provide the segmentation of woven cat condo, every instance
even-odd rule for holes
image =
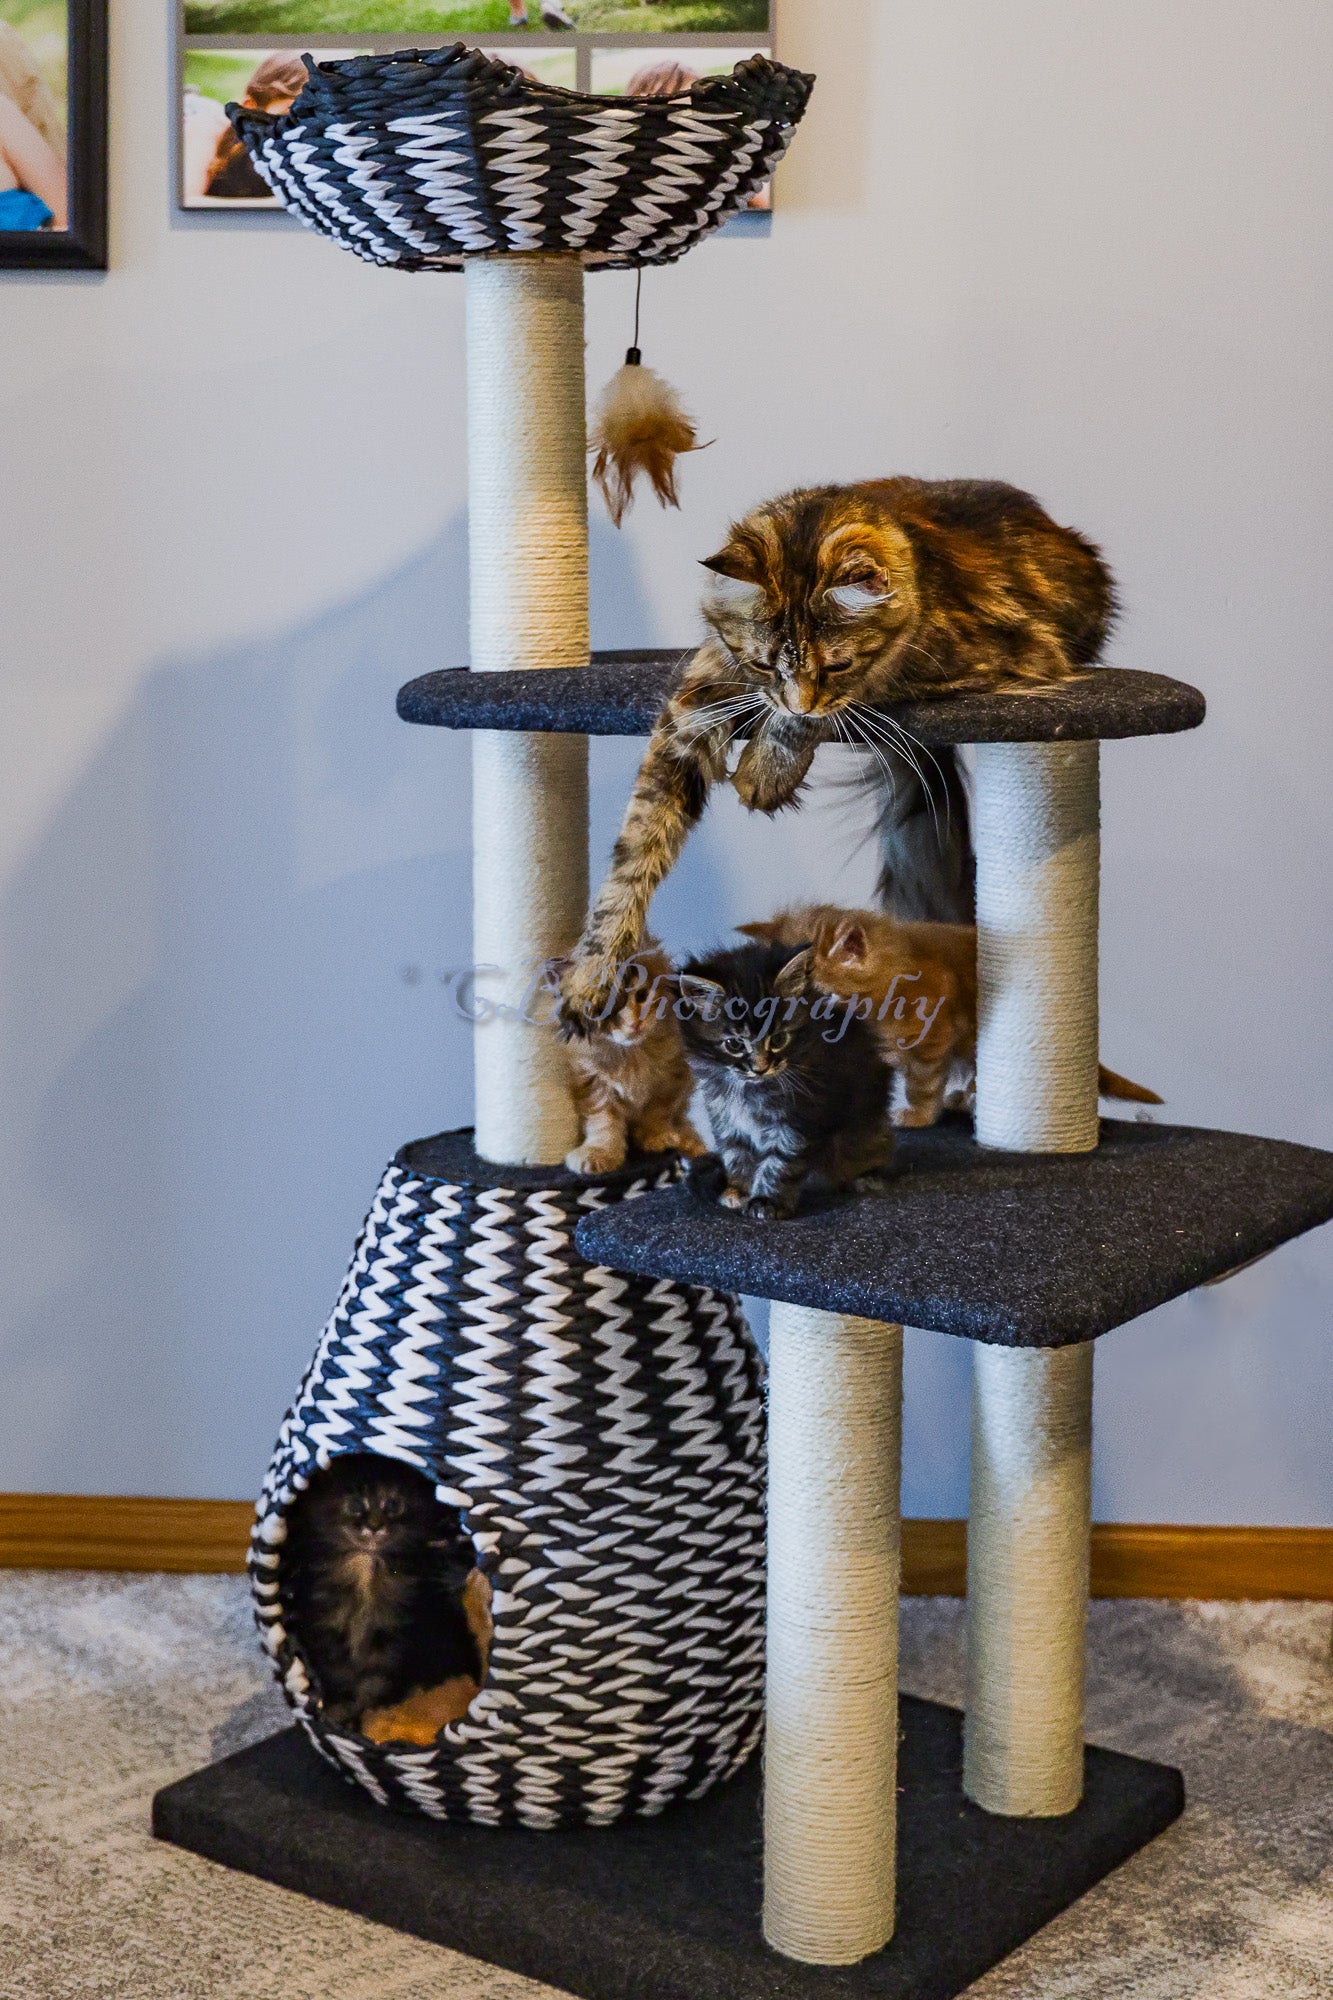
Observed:
[[[560,1165],[580,1137],[560,1044],[522,1005],[534,967],[574,944],[587,898],[587,747],[582,737],[479,733],[474,766],[475,965],[502,969],[479,990],[499,1011],[476,1031],[476,1129],[408,1145],[384,1173],[340,1299],[281,1434],[258,1508],[250,1562],[260,1627],[286,1692],[317,1749],[378,1802],[451,1820],[545,1828],[649,1815],[728,1776],[754,1751],[762,1720],[764,1443],[761,1366],[734,1298],[707,1287],[619,1276],[580,1257],[573,1230],[592,1211],[675,1180],[679,1162],[661,1154],[589,1180]],[[472,673],[584,668],[589,664],[583,270],[672,262],[749,200],[787,146],[813,80],[761,58],[672,99],[610,99],[557,90],[461,47],[318,64],[290,113],[274,119],[233,106],[234,122],[279,198],[307,224],[378,265],[464,273],[467,319]],[[426,1747],[378,1742],[330,1721],[283,1583],[289,1509],[320,1468],[347,1452],[386,1454],[422,1471],[460,1516],[491,1582],[494,1626],[485,1684],[469,1710]]]

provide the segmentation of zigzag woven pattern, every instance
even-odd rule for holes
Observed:
[[[276,118],[233,103],[228,114],[274,194],[306,223],[369,261],[406,270],[459,268],[467,254],[539,251],[579,253],[589,265],[620,267],[673,262],[745,204],[767,181],[802,117],[814,78],[760,56],[738,64],[730,77],[706,78],[674,98],[592,96],[541,85],[520,71],[459,44],[447,49],[312,63],[307,86],[289,112]]]
[[[337,1305],[281,1433],[258,1507],[250,1563],[259,1629],[286,1693],[317,1749],[382,1803],[492,1825],[607,1824],[628,1813],[655,1813],[676,1796],[696,1797],[739,1767],[756,1746],[762,1714],[764,1630],[764,1417],[761,1367],[735,1300],[703,1288],[624,1276],[586,1263],[573,1248],[574,1225],[590,1210],[676,1179],[674,1162],[585,1183],[558,1170],[486,1167],[461,1133],[407,1147],[383,1176]],[[460,1511],[492,1579],[495,1632],[486,1684],[469,1711],[429,1748],[384,1746],[327,1725],[296,1632],[286,1626],[279,1579],[287,1508],[318,1466],[343,1451],[375,1451],[422,1469]]]

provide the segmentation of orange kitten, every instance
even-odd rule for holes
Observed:
[[[671,1006],[676,997],[672,965],[655,940],[647,939],[625,974],[630,985],[594,1032],[570,1045],[568,1052],[574,1096],[583,1126],[583,1143],[567,1155],[565,1165],[574,1173],[596,1176],[622,1167],[630,1149],[650,1153],[671,1151],[697,1157],[708,1149],[687,1116],[694,1081],[685,1057],[680,1028]]]
[[[813,975],[817,986],[844,997],[864,996],[871,1003],[867,1022],[876,1030],[885,1062],[902,1072],[906,1102],[891,1114],[898,1127],[932,1126],[943,1108],[971,1109],[974,1093],[977,1028],[977,933],[972,925],[900,921],[876,912],[813,904],[783,913],[771,920],[738,927],[747,934],[789,945],[812,943],[815,948]],[[1155,1104],[1163,1102],[1156,1094],[1099,1066],[1099,1094],[1106,1097]]]

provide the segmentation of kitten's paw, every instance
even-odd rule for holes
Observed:
[[[719,1204],[734,1211],[740,1211],[745,1209],[748,1198],[743,1190],[732,1184],[728,1183],[718,1197]]]
[[[889,1173],[881,1171],[871,1171],[858,1176],[852,1184],[855,1192],[861,1195],[873,1197],[881,1197],[890,1193],[893,1185],[893,1178]]]
[[[583,1176],[597,1176],[615,1171],[624,1164],[625,1151],[586,1143],[566,1154],[565,1166],[572,1173]]]
[[[792,1202],[781,1202],[770,1196],[751,1196],[743,1202],[743,1212],[752,1220],[765,1222],[775,1220],[789,1219],[795,1212],[796,1204]]]
[[[932,1126],[937,1122],[940,1108],[922,1108],[904,1104],[894,1109],[891,1114],[891,1123],[899,1129],[922,1129]]]
[[[662,1128],[650,1128],[637,1134],[637,1142],[641,1150],[647,1153],[667,1152],[678,1154],[686,1158],[702,1157],[708,1150],[704,1142],[692,1127],[667,1126]]]
[[[704,1201],[712,1203],[724,1201],[728,1188],[726,1169],[718,1155],[706,1151],[692,1159],[685,1177],[685,1183],[690,1193]]]

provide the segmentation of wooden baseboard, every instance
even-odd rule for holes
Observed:
[[[1092,1529],[1091,1584],[1093,1596],[1187,1599],[1333,1599],[1333,1529],[1153,1524],[1097,1524]],[[961,1520],[908,1519],[903,1522],[903,1589],[906,1594],[962,1596],[966,1590],[966,1523]]]
[[[115,1570],[187,1573],[241,1572],[253,1508],[242,1501],[11,1494],[0,1496],[0,1568]],[[1333,1529],[1101,1524],[1093,1528],[1092,1587],[1094,1596],[1235,1599],[1333,1599]],[[910,1519],[903,1523],[903,1590],[908,1595],[963,1595],[966,1575],[966,1523],[960,1520]]]
[[[250,1502],[169,1498],[0,1494],[0,1568],[115,1570],[187,1573],[241,1573],[254,1509]]]

